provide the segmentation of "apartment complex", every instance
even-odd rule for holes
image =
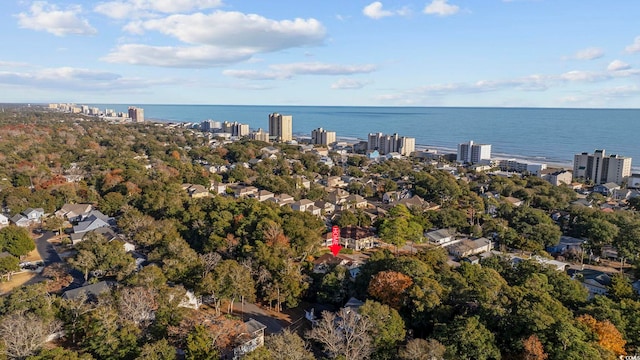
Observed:
[[[269,115],[269,133],[271,138],[276,142],[285,142],[293,140],[292,131],[292,115],[282,115],[278,113],[273,113]]]
[[[250,135],[250,139],[259,141],[268,142],[269,142],[269,133],[264,131],[262,128],[260,128],[256,131],[251,133]]]
[[[607,156],[605,150],[595,150],[593,154],[584,153],[574,155],[574,160],[573,175],[574,179],[580,179],[589,180],[596,184],[615,183],[621,185],[631,174],[631,168],[632,158],[618,155],[611,155]]]
[[[131,106],[128,109],[128,114],[130,119],[134,122],[135,122],[139,123],[144,122],[144,109]]]
[[[513,159],[501,159],[499,163],[500,170],[505,171],[509,171],[523,173],[528,173],[537,176],[541,176],[543,171],[547,168],[547,164],[541,163],[536,163],[524,161]]]
[[[330,145],[336,142],[336,132],[332,131],[327,131],[322,128],[314,129],[311,134],[311,138],[312,144]]]
[[[491,159],[491,144],[475,144],[472,140],[467,143],[462,143],[458,145],[457,162],[464,163],[474,164],[483,162]]]
[[[371,133],[368,135],[367,150],[371,151],[376,150],[382,155],[388,154],[394,152],[396,152],[402,155],[407,156],[415,151],[415,138],[400,136],[396,133],[392,135],[388,135],[380,133]]]
[[[236,122],[230,122],[226,121],[222,123],[222,132],[232,134],[230,135],[240,137],[249,135],[249,125]]]

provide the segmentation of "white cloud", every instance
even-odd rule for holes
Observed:
[[[609,75],[602,73],[583,71],[578,70],[569,71],[564,73],[559,76],[560,80],[572,82],[592,82],[605,80],[610,78]]]
[[[210,14],[197,13],[188,15],[173,15],[163,18],[129,22],[125,27],[126,32],[142,34],[146,31],[155,31],[174,38],[193,46],[155,46],[140,44],[125,44],[117,47],[103,59],[110,62],[173,67],[213,67],[248,60],[256,54],[277,51],[290,48],[318,45],[322,44],[326,35],[326,30],[320,22],[314,19],[272,20],[258,15],[233,12],[216,11]]]
[[[153,85],[168,83],[166,80],[155,80],[149,81],[141,79],[128,78],[123,78],[121,75],[109,72],[79,68],[63,67],[53,68],[38,69],[28,72],[18,72],[0,71],[0,84],[13,85],[15,86],[70,90],[93,91],[116,90],[124,88],[143,88]]]
[[[449,4],[447,0],[434,0],[423,9],[424,14],[443,16],[448,16],[456,14],[460,10],[459,6]]]
[[[361,81],[353,79],[342,78],[335,82],[331,85],[331,89],[359,89],[363,87],[369,83],[370,82]]]
[[[100,3],[94,7],[94,11],[115,19],[121,19],[147,17],[152,16],[156,13],[162,13],[166,14],[177,13],[184,13],[193,11],[221,7],[223,4],[221,0],[124,0],[120,1],[109,1]]]
[[[232,77],[241,79],[258,80],[271,80],[286,79],[292,76],[289,74],[278,72],[268,71],[246,70],[224,70],[223,73],[224,75]]]
[[[231,12],[217,11],[210,14],[199,13],[188,15],[173,15],[159,19],[154,19],[136,23],[140,30],[152,30],[174,37],[186,43],[214,45],[235,48],[249,47],[261,51],[273,51],[292,47],[321,44],[325,37],[326,30],[321,23],[315,19],[273,20],[254,14],[245,14],[238,12]]]
[[[332,76],[339,75],[349,75],[363,73],[369,73],[376,70],[376,66],[371,64],[363,65],[346,65],[330,64],[315,62],[310,63],[296,63],[271,65],[267,71],[245,70],[224,70],[223,74],[229,76],[243,79],[262,80],[289,79],[298,75],[328,75]]]
[[[628,64],[620,60],[614,60],[608,65],[607,70],[610,71],[614,71],[627,70],[631,68],[632,67]]]
[[[70,6],[65,10],[60,10],[56,5],[50,4],[44,1],[37,1],[32,4],[28,13],[21,13],[17,15],[19,26],[23,28],[39,31],[45,31],[57,36],[74,35],[92,35],[97,33],[96,29],[92,27],[86,19],[81,19],[79,16],[82,11],[81,6]]]
[[[633,44],[629,45],[626,48],[625,46],[625,51],[628,53],[633,53],[640,52],[640,36],[639,36],[635,38]]]
[[[207,45],[187,47],[161,46],[152,46],[140,44],[125,44],[117,47],[101,60],[113,63],[125,63],[135,65],[147,65],[163,67],[204,68],[222,66],[247,60],[256,52],[249,49],[230,49]]]
[[[314,62],[312,63],[302,63],[280,64],[270,66],[275,70],[292,74],[301,75],[299,74],[328,75],[344,75],[360,73],[369,73],[376,70],[376,66],[371,64],[363,65],[339,65]]]
[[[377,1],[366,6],[363,10],[363,14],[368,17],[375,19],[379,19],[384,17],[393,16],[394,12],[386,10],[383,10],[383,5],[381,2]]]
[[[579,60],[591,60],[595,59],[600,58],[605,55],[603,50],[599,48],[591,47],[592,48],[587,48],[579,51],[575,54],[575,58]]]

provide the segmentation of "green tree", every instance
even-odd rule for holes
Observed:
[[[636,295],[630,280],[622,273],[614,273],[611,277],[611,282],[608,288],[607,294],[615,301],[620,301],[625,298],[629,299],[633,299]]]
[[[135,360],[173,360],[177,358],[176,353],[175,347],[170,344],[166,339],[161,339],[156,342],[143,344],[140,355]]]
[[[29,233],[26,229],[12,225],[0,229],[0,248],[4,251],[8,251],[12,256],[21,257],[26,255],[31,251],[35,249],[35,244]]]
[[[45,348],[41,350],[37,355],[31,356],[26,359],[28,360],[93,360],[94,358],[89,354],[81,354],[73,350],[60,347],[56,347],[52,349]]]
[[[4,279],[6,277],[9,282],[13,273],[20,270],[19,261],[17,257],[10,255],[5,256],[0,256],[0,278]]]
[[[372,326],[369,333],[373,341],[373,345],[375,349],[373,358],[380,359],[395,359],[397,356],[397,345],[404,340],[406,333],[404,321],[396,310],[386,305],[368,299],[363,306],[358,309],[360,315],[365,317],[371,322]]]
[[[205,326],[201,325],[197,325],[188,333],[186,341],[186,354],[185,358],[188,360],[216,360],[220,358],[217,350],[214,346],[214,339]]]
[[[456,317],[453,321],[452,326],[445,332],[441,332],[441,339],[447,347],[448,353],[453,357],[459,359],[472,359],[477,360],[494,359],[498,360],[501,359],[501,353],[496,345],[494,335],[480,322],[478,316],[467,318]]]

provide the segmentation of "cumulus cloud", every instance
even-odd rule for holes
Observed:
[[[57,36],[74,35],[92,35],[97,33],[96,29],[89,24],[88,20],[79,17],[83,9],[79,6],[70,6],[65,10],[59,9],[56,5],[50,4],[44,1],[36,1],[31,6],[28,13],[23,12],[17,15],[19,27],[39,31],[45,31]]]
[[[423,11],[425,14],[443,16],[448,16],[453,15],[459,12],[460,8],[456,5],[449,4],[447,0],[434,0],[426,6]]]
[[[94,11],[115,19],[139,18],[152,16],[157,13],[162,13],[166,14],[175,13],[183,13],[206,9],[216,8],[222,6],[222,0],[122,0],[120,1],[109,1],[100,3],[94,7]]]
[[[394,12],[386,10],[383,10],[383,4],[380,2],[376,1],[366,6],[363,10],[363,14],[368,17],[375,19],[379,19],[384,17],[393,16]]]
[[[627,70],[631,68],[632,67],[628,64],[620,60],[614,60],[608,65],[607,70],[610,71],[616,71]]]
[[[558,77],[562,80],[572,82],[592,82],[604,80],[608,79],[609,77],[607,74],[595,72],[584,71],[576,70],[572,70],[574,71],[569,71],[562,74]]]
[[[224,70],[223,74],[229,76],[243,79],[262,80],[289,79],[298,75],[347,75],[372,72],[376,70],[376,66],[371,64],[361,65],[346,65],[330,64],[314,62],[308,63],[296,63],[271,65],[267,71],[245,70]]]
[[[147,65],[163,67],[204,68],[222,66],[246,60],[250,58],[256,51],[249,49],[231,49],[207,45],[186,47],[164,46],[153,46],[141,44],[125,44],[117,47],[101,60],[113,63],[125,63],[135,65]]]
[[[259,53],[273,52],[289,48],[309,46],[322,44],[327,33],[323,25],[315,19],[272,20],[259,15],[234,12],[217,11],[210,14],[197,13],[186,15],[173,15],[162,18],[128,22],[124,29],[131,33],[142,34],[148,31],[155,31],[182,41],[190,46],[155,46],[139,44],[125,44],[116,48],[103,59],[107,61],[146,65],[178,67],[213,67],[246,60]]]
[[[633,43],[624,48],[627,53],[633,53],[640,52],[640,36],[639,36],[635,38]]]
[[[361,81],[353,79],[343,78],[342,78],[335,82],[331,85],[331,89],[337,89],[341,90],[346,89],[359,89],[363,87],[369,83],[370,82]]]
[[[125,88],[142,88],[167,82],[163,80],[157,80],[149,81],[140,79],[124,78],[121,75],[109,72],[79,68],[65,67],[58,68],[52,68],[38,69],[28,72],[18,72],[0,71],[0,84],[29,87],[72,90],[93,91],[115,90]]]
[[[588,48],[580,50],[570,57],[571,58],[579,60],[591,60],[603,57],[604,56],[604,52],[602,49],[594,47],[590,47],[592,48]]]
[[[248,47],[263,51],[274,51],[291,47],[321,44],[325,36],[325,29],[321,23],[315,19],[273,20],[254,14],[246,14],[238,12],[231,12],[218,11],[209,14],[198,13],[189,15],[172,15],[164,18],[145,21],[139,23],[141,30],[153,30],[191,44],[205,44],[238,48]]]

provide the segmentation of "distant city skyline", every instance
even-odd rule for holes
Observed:
[[[154,1],[150,0],[109,0],[94,2],[62,0],[44,1],[12,0],[4,1],[0,33],[4,49],[0,58],[0,89],[4,102],[35,103],[65,102],[84,103],[374,106],[516,107],[640,108],[640,29],[636,26],[640,2],[625,0],[603,2],[532,0],[473,0],[374,1],[326,1],[312,4],[291,1],[249,2],[207,0]]]

